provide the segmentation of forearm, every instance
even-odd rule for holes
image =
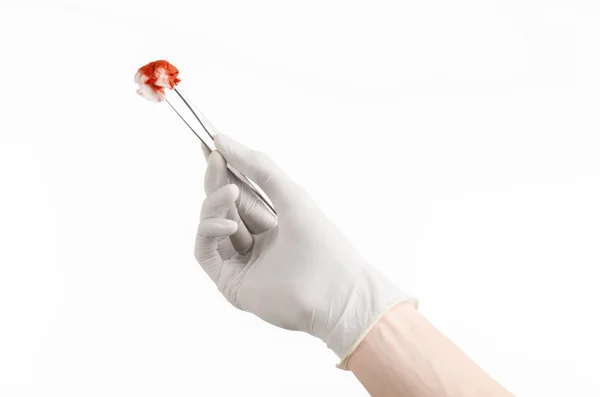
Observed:
[[[407,397],[444,396],[461,397],[481,396],[506,397],[513,396],[496,382],[464,354],[461,350],[442,334],[422,316],[418,312],[413,305],[404,303],[396,306],[377,323],[356,349],[348,362],[348,367],[357,377],[371,395],[375,397],[402,396]]]

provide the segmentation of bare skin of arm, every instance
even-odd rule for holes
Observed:
[[[512,395],[496,382],[472,361],[455,345],[431,324],[410,304],[402,303],[390,310],[373,328],[357,348],[348,361],[348,367],[373,397],[444,397],[448,396],[457,397],[512,397]]]

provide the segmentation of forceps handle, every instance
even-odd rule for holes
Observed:
[[[179,98],[189,110],[213,143],[214,146],[214,137],[217,133],[216,129],[200,111],[181,93],[179,89],[175,88],[174,90]],[[227,163],[227,166],[232,175],[240,182],[246,185],[257,197],[274,216],[277,216],[276,210],[262,192],[257,189],[253,181],[232,166]],[[171,107],[206,148],[208,148],[211,153],[214,149],[210,147],[194,129],[190,124],[169,100],[166,101]]]

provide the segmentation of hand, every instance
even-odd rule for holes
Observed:
[[[196,259],[215,283],[229,302],[239,309],[253,313],[262,319],[281,328],[306,332],[322,340],[341,358],[346,357],[369,329],[388,309],[397,303],[412,299],[394,286],[364,260],[335,226],[318,208],[306,192],[288,177],[264,154],[251,150],[223,135],[218,135],[214,141],[218,150],[209,155],[205,181],[206,199],[203,203],[195,250]],[[276,219],[244,184],[232,184],[235,180],[227,169],[227,163],[256,182],[271,200],[278,214]]]

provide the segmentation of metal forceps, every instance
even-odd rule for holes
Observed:
[[[208,120],[178,88],[173,88],[177,96],[172,96],[172,99],[167,98],[166,101],[175,112],[200,141],[207,148],[211,151],[215,150],[214,141],[214,137],[217,131]],[[265,194],[260,191],[254,182],[230,165],[226,165],[236,179],[247,186],[267,208],[274,216],[277,216],[275,209],[268,199]],[[204,140],[192,125],[199,124],[199,127],[205,132],[209,139]]]

